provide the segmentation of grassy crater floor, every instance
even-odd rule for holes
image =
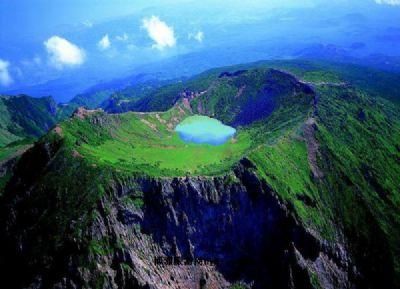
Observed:
[[[166,112],[154,113],[135,113],[131,112],[117,115],[110,115],[100,112],[95,112],[83,119],[74,118],[61,124],[61,131],[67,143],[73,150],[74,157],[81,157],[87,159],[94,165],[109,166],[121,171],[143,173],[153,176],[212,175],[220,174],[228,170],[245,155],[253,146],[250,130],[239,129],[233,139],[222,145],[195,144],[183,142],[175,130],[177,124],[191,114],[180,107]]]

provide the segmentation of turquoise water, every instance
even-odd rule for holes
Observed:
[[[187,118],[180,123],[175,129],[175,130],[179,135],[182,140],[188,143],[204,144],[219,145],[223,144],[233,137],[237,130],[232,127],[225,125],[218,120],[206,116],[196,115]]]

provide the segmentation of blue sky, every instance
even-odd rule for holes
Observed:
[[[101,81],[125,76],[138,71],[145,65],[192,53],[203,54],[205,67],[212,66],[214,58],[226,60],[220,64],[266,58],[272,55],[286,57],[295,51],[314,44],[334,44],[345,48],[357,42],[364,48],[363,53],[382,53],[399,56],[400,26],[400,0],[335,0],[331,1],[313,0],[304,1],[290,0],[221,1],[163,0],[151,1],[135,0],[68,0],[1,0],[0,6],[0,91],[19,90],[23,92],[26,87],[52,82],[62,83],[61,87],[74,86],[79,90]],[[189,63],[194,67],[199,63]]]

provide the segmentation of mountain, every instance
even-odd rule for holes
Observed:
[[[398,180],[400,173],[400,115],[397,74],[326,63],[312,64],[285,61],[226,67],[207,72],[185,81],[159,88],[134,102],[134,107],[144,111],[109,114],[101,110],[78,109],[71,118],[64,120],[40,140],[19,159],[0,199],[0,269],[3,285],[9,288],[386,288],[400,288],[400,188]],[[194,114],[212,116],[238,129],[235,138],[220,146],[188,144],[182,141],[173,129],[180,121]],[[385,83],[373,83],[373,77],[380,77]]]
[[[54,125],[56,120],[57,106],[52,97],[34,98],[24,95],[20,95],[18,96],[0,96],[0,147],[4,146],[12,142],[26,138],[33,138],[38,137],[46,133]]]
[[[347,82],[357,87],[366,91],[372,96],[378,96],[392,101],[398,103],[400,102],[400,84],[397,80],[400,76],[398,71],[388,71],[376,68],[375,65],[365,66],[356,63],[341,63],[316,60],[295,59],[291,60],[260,61],[255,63],[212,69],[183,81],[168,81],[152,83],[144,83],[140,85],[129,86],[123,90],[115,93],[99,107],[110,113],[117,113],[129,111],[158,111],[167,109],[176,102],[176,101],[185,90],[192,91],[204,91],[212,82],[216,77],[223,76],[227,69],[239,72],[252,68],[257,68],[264,69],[269,67],[295,74],[307,82],[319,81],[322,82]],[[247,78],[246,81],[252,81]]]
[[[57,105],[51,97],[35,98],[23,95],[17,96],[0,96],[0,194],[5,184],[11,176],[11,171],[18,157],[31,147],[35,139],[47,133],[50,128],[54,126],[57,120]]]
[[[316,44],[305,48],[293,54],[295,56],[300,59],[319,60],[326,61],[324,60],[334,61],[338,63],[348,64],[351,63],[355,65],[372,67],[380,70],[393,71],[399,72],[400,67],[399,56],[390,56],[379,53],[366,54],[361,51],[366,48],[366,44],[362,42],[354,42],[348,47],[344,47],[330,44],[326,45],[320,44]],[[362,52],[358,56],[356,52],[356,51]]]
[[[334,60],[339,61],[347,62],[354,59],[354,55],[353,57],[348,50],[339,46],[331,44],[325,45],[319,43],[303,49],[294,54],[298,56],[298,57],[310,59],[328,59],[332,61]]]

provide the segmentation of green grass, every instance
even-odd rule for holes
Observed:
[[[33,145],[33,139],[24,139],[22,140],[13,142],[4,147],[0,147],[0,167],[6,165],[9,161],[13,159],[17,159],[28,149]],[[0,174],[0,194],[1,196],[3,190],[5,187],[7,183],[11,178],[12,177],[12,173],[10,168],[7,168],[7,169],[2,177]]]
[[[186,109],[184,105],[176,105],[164,112],[140,113],[131,112],[117,115],[98,113],[83,120],[79,119],[68,120],[61,125],[67,142],[84,158],[96,165],[113,168],[122,172],[144,174],[161,177],[190,175],[211,176],[225,174],[241,159],[246,156],[260,144],[267,141],[271,142],[289,127],[292,127],[306,118],[313,96],[296,89],[296,80],[290,75],[267,69],[257,69],[244,72],[239,78],[219,78],[217,72],[199,76],[183,84],[170,85],[159,91],[150,99],[152,109],[156,103],[161,102],[160,110],[170,106],[169,101],[178,94],[177,90],[186,87],[197,92],[205,92],[193,100],[191,105],[193,112]],[[174,129],[179,122],[195,113],[212,116],[225,123],[240,122],[241,112],[249,108],[246,115],[248,123],[238,127],[235,138],[222,145],[192,144],[183,142]],[[273,92],[271,96],[274,100],[275,113],[265,116],[259,115],[251,120],[251,105],[254,101],[263,106],[264,93],[259,93],[266,81],[273,86]]]
[[[332,214],[320,199],[317,185],[313,180],[307,157],[307,151],[305,143],[293,135],[289,135],[281,138],[274,144],[261,147],[250,154],[249,158],[257,167],[257,174],[266,181],[285,203],[290,203],[299,218],[304,224],[317,230],[321,235],[327,239],[334,239],[334,230],[332,227]],[[311,204],[309,204],[303,201],[307,198]]]
[[[62,124],[63,132],[67,139],[82,156],[95,164],[112,167],[121,171],[143,173],[153,176],[212,175],[219,174],[227,171],[245,155],[252,148],[252,139],[249,131],[239,130],[234,139],[222,145],[216,146],[204,144],[192,144],[183,142],[174,130],[175,126],[180,119],[184,119],[188,115],[182,114],[177,118],[169,111],[165,113],[151,114],[128,113],[119,115],[104,116],[110,121],[96,132],[92,129],[88,119],[84,120],[76,119]],[[93,131],[93,137],[87,135],[86,131]]]
[[[308,94],[293,94],[291,79],[279,74],[257,69],[234,79],[216,77],[224,68],[185,83],[181,83],[162,89],[146,103],[144,99],[139,102],[143,109],[165,109],[165,112],[149,113],[128,113],[111,115],[97,111],[84,119],[74,118],[62,122],[60,135],[53,131],[39,141],[45,148],[60,146],[53,159],[40,166],[36,157],[48,155],[36,146],[21,158],[20,175],[22,180],[32,180],[32,190],[20,208],[31,208],[33,217],[27,225],[39,234],[43,228],[52,232],[43,239],[38,239],[29,253],[33,256],[52,256],[65,241],[65,236],[82,239],[84,230],[96,216],[99,202],[115,179],[141,177],[212,176],[224,174],[227,185],[236,182],[232,168],[245,156],[255,164],[255,171],[272,189],[297,220],[327,241],[340,242],[345,238],[353,257],[367,274],[385,273],[380,270],[379,256],[386,250],[393,264],[396,285],[400,284],[400,216],[399,212],[400,202],[400,111],[397,105],[376,96],[397,98],[398,84],[391,76],[368,70],[365,76],[353,66],[341,67],[304,62],[270,62],[273,67],[291,71],[302,80],[315,82],[319,100],[314,117],[317,128],[315,134],[319,147],[318,167],[324,172],[324,178],[317,180],[312,177],[302,125],[313,113],[313,97]],[[174,129],[177,124],[192,114],[181,105],[170,108],[178,93],[187,87],[198,92],[213,86],[201,99],[194,100],[196,113],[197,104],[202,103],[204,112],[228,123],[234,119],[262,87],[267,75],[277,89],[286,89],[273,113],[244,127],[240,127],[234,140],[220,146],[188,144],[180,140]],[[109,239],[83,241],[93,255],[107,255],[117,248]],[[142,209],[144,195],[134,188],[132,193],[121,198],[122,204]],[[0,150],[0,160],[8,158],[20,148],[15,144]],[[325,82],[339,83],[343,81],[351,82],[355,87],[336,87],[320,85]],[[310,272],[311,282],[316,289],[319,282],[316,275]],[[233,99],[244,84],[248,85],[239,98]],[[25,194],[25,184],[20,184],[19,194]],[[110,207],[104,206],[105,214],[110,213]],[[383,81],[385,88],[377,83]]]
[[[319,140],[322,145],[321,149],[328,158],[323,163],[328,173],[326,176],[329,186],[337,193],[325,195],[331,197],[337,217],[344,225],[355,244],[363,242],[367,244],[374,244],[378,232],[385,235],[385,239],[380,241],[384,248],[390,248],[396,275],[400,276],[400,250],[397,243],[400,238],[400,216],[399,212],[400,200],[400,167],[399,163],[400,157],[400,109],[390,102],[379,99],[372,99],[357,89],[345,90],[320,88],[321,98],[320,112],[319,117],[321,123],[318,135]],[[396,282],[400,283],[400,278],[398,277]]]
[[[353,64],[338,63],[323,61],[293,60],[295,61],[264,61],[254,64],[260,67],[272,67],[293,73],[297,77],[305,81],[317,83],[325,82],[336,83],[344,82],[364,91],[373,97],[384,98],[400,104],[400,83],[398,80],[400,76],[398,72],[387,72],[372,68]]]
[[[107,239],[102,239],[104,240],[91,240],[88,247],[91,254],[95,255],[104,256],[113,253],[113,249],[110,247],[109,242]]]
[[[313,272],[309,272],[310,279],[311,285],[312,285],[314,289],[323,289],[318,278],[317,274]]]
[[[21,140],[25,138],[36,138],[45,134],[55,123],[56,104],[51,97],[35,98],[23,95],[10,97],[0,95],[0,147],[4,147],[10,143]]]
[[[241,283],[235,283],[228,288],[230,289],[244,289],[249,288]]]
[[[32,145],[34,141],[33,139],[24,139],[22,140],[13,142],[4,147],[0,147],[0,164],[8,160],[21,154],[22,153]]]
[[[124,196],[122,199],[122,203],[127,205],[129,206],[133,206],[140,209],[144,206],[143,194],[141,192],[137,192],[140,193],[140,194]]]

